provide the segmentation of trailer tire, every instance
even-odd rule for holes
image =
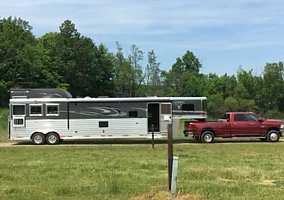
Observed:
[[[45,138],[44,134],[40,132],[37,132],[33,134],[31,139],[33,144],[37,145],[41,145],[45,144]]]
[[[272,130],[268,132],[267,137],[267,141],[272,142],[278,142],[280,138],[279,132],[276,130]]]
[[[46,143],[50,145],[54,145],[59,143],[60,141],[59,135],[58,134],[54,132],[51,132],[47,134],[46,139]]]
[[[201,136],[201,142],[204,143],[212,143],[214,139],[214,135],[212,131],[204,131]]]

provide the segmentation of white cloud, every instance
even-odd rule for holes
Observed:
[[[119,1],[113,0],[98,1],[70,0],[39,0],[33,1],[21,0],[9,1],[5,0],[0,9],[1,13],[5,13],[5,16],[10,15],[20,15],[29,18],[30,22],[37,25],[43,24],[53,26],[58,26],[59,19],[65,19],[70,18],[76,20],[78,25],[95,34],[107,33],[112,34],[135,34],[139,33],[144,34],[168,34],[197,30],[201,28],[208,27],[223,26],[235,24],[251,25],[272,24],[284,24],[283,20],[278,19],[284,17],[283,10],[283,4],[278,1],[263,1],[249,0],[229,1],[225,0],[211,1],[202,0],[194,2],[192,1],[181,1],[161,0],[153,1],[149,0],[139,1],[123,0]]]

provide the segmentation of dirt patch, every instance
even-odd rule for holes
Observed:
[[[14,143],[1,143],[0,141],[0,147],[10,147],[16,144]]]
[[[165,192],[159,192],[155,193],[153,192],[145,194],[140,195],[135,197],[130,198],[129,200],[174,200],[205,200],[205,198],[199,195],[181,194],[177,194],[175,198],[171,198],[170,194],[169,193],[164,191]]]
[[[270,186],[276,185],[277,181],[278,180],[262,180],[258,183],[261,185],[265,185]]]

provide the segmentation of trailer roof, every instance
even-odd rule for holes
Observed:
[[[10,103],[35,103],[54,102],[137,102],[144,102],[142,101],[149,102],[168,102],[172,101],[199,100],[205,100],[208,98],[204,97],[136,97],[116,98],[96,98],[86,97],[84,98],[28,98],[10,99]]]
[[[72,98],[72,96],[68,91],[58,88],[13,88],[10,90],[10,94],[12,99],[15,98]]]

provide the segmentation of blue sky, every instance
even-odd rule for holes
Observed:
[[[200,0],[196,1],[184,0],[88,0],[1,0],[0,13],[1,18],[10,16],[19,17],[27,21],[33,28],[32,32],[38,37],[50,31],[59,31],[59,27],[65,19],[71,20],[82,35],[92,38],[96,44],[102,43],[108,47],[111,52],[115,52],[115,42],[118,41],[122,46],[127,54],[131,45],[135,43],[142,51],[147,52],[153,49],[157,55],[157,59],[161,64],[161,69],[169,70],[177,57],[181,57],[188,50],[193,52],[200,60],[203,66],[201,73],[215,73],[219,75],[228,74],[235,74],[240,67],[246,70],[252,69],[255,74],[261,74],[266,63],[284,61],[284,0],[237,0],[233,1],[225,0]]]

